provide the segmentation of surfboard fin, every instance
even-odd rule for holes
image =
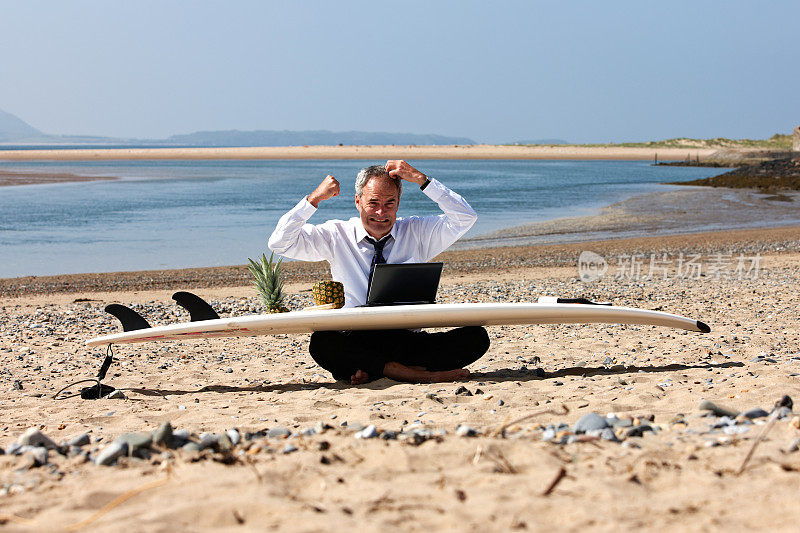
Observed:
[[[132,331],[149,328],[151,327],[144,317],[132,309],[120,304],[110,304],[103,309],[108,313],[113,315],[121,322],[124,332]]]
[[[537,301],[538,303],[547,304],[551,304],[555,303],[562,304],[574,304],[595,305],[599,305],[610,306],[613,304],[609,302],[594,302],[585,298],[563,298],[547,296],[540,296]]]
[[[214,310],[210,304],[195,294],[183,291],[180,291],[173,294],[172,299],[189,312],[192,322],[219,319],[218,313]]]

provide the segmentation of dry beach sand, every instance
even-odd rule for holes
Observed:
[[[653,160],[657,153],[659,160],[683,160],[690,156],[704,158],[717,150],[710,148],[650,148],[611,146],[576,146],[572,145],[550,146],[478,145],[413,145],[347,146],[244,147],[220,148],[77,149],[19,150],[0,150],[0,161],[61,160],[103,160],[162,159],[185,160],[220,159],[434,159],[554,159]]]
[[[335,382],[307,356],[308,335],[206,340],[118,347],[107,382],[126,389],[127,399],[51,399],[66,383],[95,374],[104,352],[83,347],[88,338],[119,329],[102,308],[113,301],[134,306],[155,325],[188,319],[170,300],[170,293],[207,277],[217,280],[195,290],[226,315],[261,311],[252,289],[230,271],[204,270],[75,277],[58,292],[36,293],[57,279],[3,280],[0,387],[0,447],[11,453],[23,432],[33,427],[59,444],[87,432],[89,444],[41,454],[40,449],[0,457],[0,520],[8,531],[53,530],[262,530],[321,531],[359,529],[476,531],[493,530],[796,530],[800,512],[795,502],[800,473],[800,452],[795,451],[800,421],[784,407],[781,419],[709,416],[698,406],[705,399],[741,412],[760,407],[768,412],[783,395],[800,400],[797,312],[800,277],[800,227],[451,252],[440,301],[531,301],[540,295],[581,296],[622,305],[675,312],[708,322],[713,332],[700,334],[647,326],[591,325],[490,327],[491,351],[471,367],[472,378],[460,384],[403,384],[384,379],[354,388]],[[93,464],[122,434],[153,431],[167,421],[197,442],[177,451],[139,438],[142,447],[106,466]],[[610,267],[603,278],[588,284],[577,279],[576,262],[581,249],[604,255]],[[289,275],[293,309],[310,302],[309,286],[322,267],[311,265]],[[589,413],[616,416],[592,421],[610,427],[575,435],[575,423]],[[625,267],[631,254],[640,254],[641,272]],[[662,260],[653,276],[647,277],[650,253]],[[749,450],[766,428],[767,433],[739,475]],[[700,268],[687,269],[681,258],[696,257]]]

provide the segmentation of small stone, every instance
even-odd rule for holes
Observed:
[[[240,434],[238,430],[234,428],[235,429],[230,429],[226,431],[226,434],[231,443],[235,446],[239,443],[241,439]]]
[[[314,427],[316,433],[323,433],[328,430],[332,429],[332,426],[329,425],[321,421],[316,423]]]
[[[112,464],[121,456],[127,455],[128,451],[127,443],[116,440],[101,451],[95,458],[95,464],[107,466]]]
[[[67,445],[73,447],[81,447],[90,444],[90,438],[88,433],[83,433],[76,436],[66,442]]]
[[[226,432],[221,434],[217,435],[217,440],[216,438],[217,445],[215,449],[221,452],[226,452],[232,450],[234,446]]]
[[[45,447],[24,446],[22,452],[28,459],[28,463],[22,468],[31,468],[43,466],[48,463],[48,451]]]
[[[304,436],[312,436],[316,434],[317,432],[315,428],[311,427],[310,428],[306,428],[301,431],[301,435]]]
[[[26,446],[43,447],[47,449],[56,449],[58,448],[57,444],[39,430],[36,428],[30,428],[16,441],[22,446]]]
[[[152,439],[153,445],[163,446],[168,448],[172,448],[174,438],[173,429],[170,422],[164,422],[153,432]]]
[[[574,432],[580,434],[592,430],[600,430],[610,427],[605,418],[593,412],[590,412],[581,417],[576,423],[574,427]]]
[[[381,433],[380,438],[384,440],[396,440],[397,438],[397,432],[389,430],[388,430]]]
[[[288,437],[291,433],[287,428],[283,427],[276,427],[270,429],[267,434],[267,438],[284,438]]]
[[[775,407],[778,408],[782,407],[786,407],[791,410],[793,407],[793,403],[792,399],[788,395],[784,395],[783,397],[776,402]]]
[[[142,448],[148,448],[152,442],[152,434],[148,432],[139,432],[135,433],[127,433],[119,436],[115,442],[125,443],[131,453],[136,450]]]
[[[181,450],[188,452],[200,452],[202,448],[199,443],[194,442],[190,441],[185,444],[181,447]]]
[[[205,433],[200,436],[200,440],[199,445],[201,450],[209,448],[214,450],[218,450],[219,442],[219,436],[215,434],[209,433]]]
[[[751,420],[766,417],[770,414],[764,410],[760,408],[755,408],[744,412],[740,415],[746,418]]]
[[[19,380],[14,380],[12,384],[12,390],[23,390],[23,386],[21,381]]]
[[[602,364],[606,366],[613,364],[614,360],[610,356],[603,358]]]
[[[654,432],[653,428],[650,425],[644,424],[632,427],[625,433],[625,437],[642,437],[645,432]]]
[[[455,432],[457,436],[462,437],[473,437],[478,434],[477,430],[469,426],[463,424],[458,426]]]
[[[471,396],[473,395],[465,386],[461,386],[455,391],[455,395]]]
[[[727,416],[733,418],[734,418],[740,413],[737,411],[731,410],[721,406],[719,406],[707,400],[703,400],[699,405],[699,409],[708,411],[712,412],[715,416]]]
[[[127,399],[126,395],[120,390],[115,390],[106,396],[106,398],[111,399]]]
[[[288,444],[282,451],[283,454],[287,454],[292,453],[298,450],[298,448],[292,444]]]
[[[600,431],[600,437],[601,439],[613,442],[620,442],[612,428],[606,428]]]
[[[355,434],[355,438],[362,439],[367,439],[374,438],[378,436],[378,432],[375,425],[370,425]]]
[[[502,406],[504,405],[504,401],[501,399],[499,400],[498,401],[498,406]]]
[[[777,407],[776,416],[779,420],[780,419],[786,418],[792,416],[792,410],[788,407],[782,406],[778,408]]]

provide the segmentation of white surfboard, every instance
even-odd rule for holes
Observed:
[[[606,323],[652,325],[670,327],[699,332],[709,332],[710,328],[702,322],[681,316],[664,312],[593,304],[549,303],[542,298],[538,303],[475,303],[408,305],[348,308],[328,310],[310,310],[273,314],[255,315],[197,321],[154,327],[97,337],[85,342],[90,346],[169,340],[204,338],[306,333],[317,331],[346,330],[407,329],[420,328],[570,323]]]

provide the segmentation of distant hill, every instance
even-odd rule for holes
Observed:
[[[569,141],[561,139],[540,139],[536,140],[526,140],[516,141],[510,144],[519,145],[570,145]]]
[[[292,146],[315,145],[445,145],[455,144],[476,144],[472,139],[460,137],[451,137],[429,134],[395,133],[351,131],[345,132],[335,132],[324,130],[302,131],[280,131],[264,130],[250,131],[229,130],[225,131],[206,131],[180,135],[174,135],[164,140],[163,143],[196,146],[221,146],[226,147],[249,146]]]
[[[32,138],[40,137],[44,135],[42,132],[31,126],[16,116],[0,109],[0,142],[4,142],[17,141]]]

